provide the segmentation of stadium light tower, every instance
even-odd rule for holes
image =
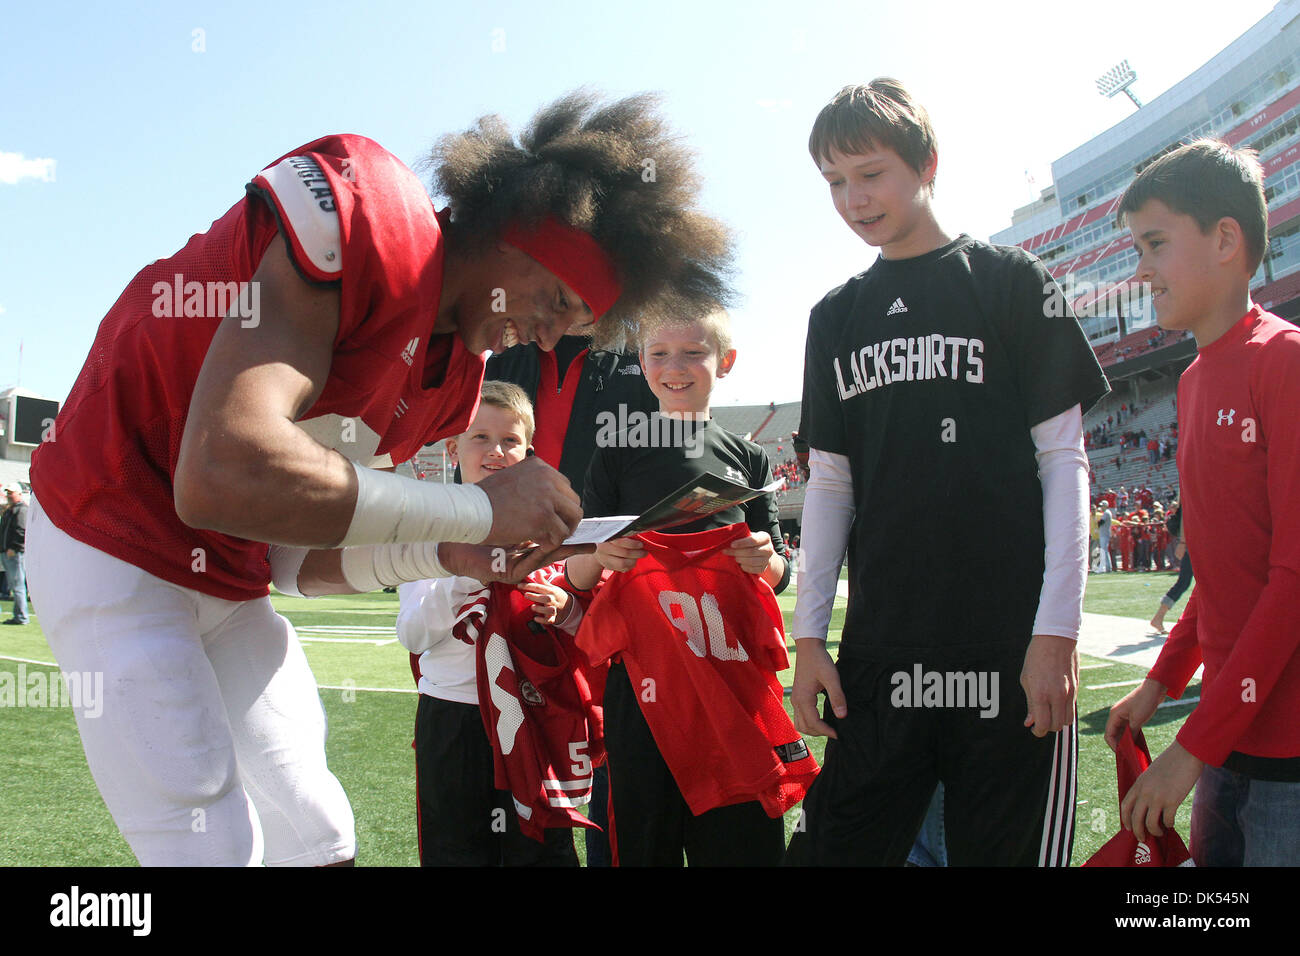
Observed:
[[[1097,79],[1096,83],[1099,93],[1107,98],[1111,98],[1121,91],[1125,93],[1137,108],[1141,109],[1142,104],[1131,89],[1131,85],[1137,80],[1137,74],[1125,59]]]

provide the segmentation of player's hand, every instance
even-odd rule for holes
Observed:
[[[1167,688],[1158,682],[1148,678],[1140,685],[1131,691],[1111,708],[1105,728],[1105,741],[1113,751],[1117,749],[1124,727],[1128,726],[1135,736],[1155,712],[1165,695]]]
[[[531,456],[517,464],[489,475],[476,484],[488,495],[492,506],[493,522],[484,544],[512,547],[521,542],[531,541],[549,549],[558,548],[573,532],[582,517],[581,502],[565,477],[536,456]]]
[[[592,552],[591,544],[548,548],[527,542],[519,548],[511,549],[481,545],[444,542],[438,545],[438,558],[443,567],[452,574],[469,577],[484,583],[494,582],[517,583],[539,568],[564,559],[572,555]]]
[[[527,596],[533,603],[534,619],[543,624],[552,624],[565,618],[573,595],[556,586],[538,582],[525,582],[518,585],[517,589]]]
[[[728,546],[725,553],[734,558],[743,571],[750,574],[761,574],[767,570],[772,558],[776,553],[770,535],[766,532],[753,532],[749,536],[737,539]]]
[[[1020,682],[1026,696],[1028,713],[1024,724],[1037,738],[1056,732],[1074,722],[1078,683],[1077,641],[1068,638],[1051,635],[1034,635],[1025,656]]]
[[[818,707],[818,695],[824,689],[836,717],[842,719],[847,715],[847,708],[837,668],[826,648],[825,641],[813,638],[803,638],[796,641],[796,669],[792,689],[791,700],[795,727],[801,734],[837,738],[836,730],[821,718]]]
[[[645,553],[644,544],[636,537],[612,539],[598,544],[595,549],[596,560],[605,569],[618,572],[630,571]]]
[[[1126,795],[1120,806],[1121,826],[1132,831],[1138,842],[1147,842],[1148,835],[1163,836],[1167,827],[1173,827],[1178,808],[1197,781],[1204,766],[1203,762],[1188,752],[1175,740],[1137,779]]]

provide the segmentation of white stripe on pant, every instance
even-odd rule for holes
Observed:
[[[28,570],[34,599],[40,604],[42,628],[63,672],[103,673],[102,715],[93,717],[76,708],[76,719],[90,768],[111,815],[142,865],[322,865],[355,857],[354,817],[341,786],[325,764],[325,716],[313,677],[291,624],[273,611],[269,598],[243,602],[226,601],[169,583],[76,540],[56,527],[33,499],[28,542]]]
[[[1078,715],[1076,706],[1074,722],[1056,733],[1056,737],[1038,865],[1042,866],[1069,866],[1077,793],[1076,771],[1078,739],[1077,735]]]

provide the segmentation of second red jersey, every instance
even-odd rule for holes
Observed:
[[[545,828],[596,826],[577,810],[591,799],[594,766],[604,760],[599,710],[594,703],[585,663],[571,636],[551,626],[532,626],[533,602],[512,585],[493,583],[470,595],[453,626],[453,636],[475,644],[479,706],[493,754],[495,787],[511,792],[522,833],[542,842]]]
[[[733,540],[751,533],[743,524],[691,534],[642,534],[647,552],[631,571],[609,576],[592,604],[578,634],[578,644],[594,663],[622,658],[648,726],[692,814],[698,815],[717,807],[757,800],[773,818],[800,802],[819,768],[786,712],[777,672],[789,666],[781,613],[771,587],[745,571],[724,551]]]

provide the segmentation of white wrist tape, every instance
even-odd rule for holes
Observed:
[[[311,549],[277,545],[272,545],[269,550],[268,559],[271,569],[273,585],[283,594],[294,597],[304,597],[298,587],[298,578],[302,566]]]
[[[425,482],[360,466],[352,462],[358,481],[358,497],[351,523],[339,547],[414,542],[444,541],[480,544],[489,533],[492,522],[492,507],[486,492],[472,484],[460,485]]]
[[[437,554],[438,542],[423,542],[351,547],[343,549],[340,560],[343,577],[350,587],[359,592],[368,593],[384,587],[392,587],[405,583],[453,576],[439,562]]]

